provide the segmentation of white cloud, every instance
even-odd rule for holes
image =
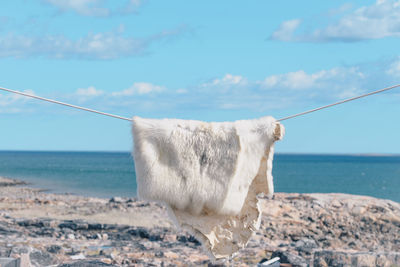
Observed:
[[[138,109],[147,111],[176,110],[248,110],[260,112],[265,112],[269,110],[299,107],[306,107],[329,103],[355,96],[390,85],[395,80],[386,73],[396,65],[394,61],[358,65],[346,67],[338,67],[310,72],[300,70],[267,76],[261,79],[251,80],[241,75],[226,74],[206,82],[200,83],[184,88],[175,89],[149,83],[134,83],[131,87],[124,90],[112,93],[111,104],[118,108],[124,107],[128,109],[133,106]]]
[[[364,74],[356,67],[349,67],[347,68],[334,68],[327,70],[323,70],[309,74],[302,70],[276,75],[272,75],[265,78],[264,83],[265,87],[270,88],[276,87],[290,89],[298,89],[302,90],[310,88],[320,88],[324,87],[328,84],[343,80],[361,80],[364,78]]]
[[[25,96],[15,94],[11,93],[5,93],[1,92],[0,95],[0,113],[16,113],[21,112],[26,110],[26,108],[24,108],[24,104],[25,104],[32,99]],[[23,92],[29,94],[34,95],[34,91],[32,90],[25,90],[21,92]]]
[[[237,85],[241,83],[245,82],[245,80],[242,76],[238,75],[226,74],[225,76],[219,79],[218,78],[213,80],[212,83],[212,85]]]
[[[59,11],[65,12],[70,10],[80,15],[87,16],[107,16],[115,14],[127,14],[136,12],[137,8],[142,4],[142,0],[136,0],[118,1],[118,5],[124,4],[114,9],[109,8],[110,4],[114,4],[115,6],[116,1],[92,0],[42,0],[45,2],[56,7]]]
[[[201,90],[204,92],[208,91],[211,92],[215,92],[224,93],[236,90],[241,87],[246,86],[247,82],[248,82],[246,78],[240,75],[235,75],[227,73],[223,77],[219,78],[215,78],[211,80],[201,84],[197,86],[199,90]]]
[[[76,92],[76,95],[84,97],[94,97],[99,96],[104,94],[105,93],[101,90],[96,89],[94,86],[91,86],[87,88],[78,88]]]
[[[120,9],[118,13],[121,14],[125,14],[136,13],[139,7],[143,4],[144,0],[128,0],[126,4]]]
[[[250,81],[246,78],[239,76],[247,82],[237,87],[235,82],[230,85],[235,90],[216,90],[216,85],[223,87],[223,83],[207,84],[212,90],[204,90],[204,83],[200,91],[214,93],[214,97],[209,97],[208,101],[213,103],[223,109],[248,109],[263,110],[267,108],[282,108],[304,103],[326,101],[333,101],[347,97],[354,96],[364,91],[365,75],[358,67],[349,67],[347,68],[334,68],[326,70],[322,70],[312,73],[308,73],[303,70],[268,76],[261,80],[256,80]],[[215,81],[223,81],[225,76]]]
[[[318,79],[319,73],[317,73],[309,75],[302,70],[299,71],[286,73],[287,74],[274,75],[268,76],[265,80],[265,86],[268,87],[275,87],[277,86],[292,89],[302,89],[307,88],[313,85],[316,80]]]
[[[123,27],[120,27],[112,32],[94,33],[90,33],[85,36],[75,40],[70,39],[62,35],[32,36],[22,35],[18,35],[10,33],[4,36],[0,36],[0,57],[11,57],[22,58],[38,56],[59,59],[74,58],[104,60],[117,59],[123,57],[138,56],[147,53],[149,48],[153,43],[176,37],[186,30],[180,26],[177,30],[166,31],[144,38],[125,37],[123,31]]]
[[[176,93],[180,94],[184,94],[188,93],[188,90],[186,89],[178,89],[177,88]]]
[[[390,64],[388,70],[386,72],[387,74],[396,78],[400,78],[400,58],[398,58],[398,59]]]
[[[92,86],[87,88],[81,88],[69,95],[50,96],[62,101],[74,103],[78,101],[86,102],[89,107],[125,115],[129,112],[144,112],[160,113],[168,110],[172,112],[189,110],[193,111],[238,110],[242,111],[247,110],[259,112],[265,112],[276,109],[312,107],[333,102],[358,95],[397,83],[400,75],[400,57],[390,61],[374,62],[367,64],[318,70],[312,72],[300,70],[266,76],[259,79],[250,79],[241,75],[225,74],[220,77],[186,87],[172,88],[147,82],[135,82],[130,87],[123,90],[111,92],[106,90],[99,90]],[[3,94],[0,98],[0,112],[11,111],[12,107],[15,113],[17,109],[26,110],[22,97]]]
[[[326,27],[316,28],[296,33],[301,28],[300,20],[296,19],[283,22],[275,32],[271,34],[270,39],[274,40],[300,42],[350,42],[374,39],[379,39],[389,37],[400,37],[400,1],[386,0],[377,0],[373,5],[360,7],[347,15],[348,6],[344,9],[342,15],[338,20],[331,22]],[[324,23],[316,23],[314,19],[313,21],[306,21],[307,25],[319,25]],[[340,9],[334,11],[337,13]]]
[[[274,40],[287,41],[291,41],[294,33],[299,26],[301,22],[299,19],[294,19],[292,20],[284,21],[275,32],[273,32],[270,38]]]
[[[165,87],[156,85],[150,83],[142,82],[136,82],[130,87],[124,90],[117,92],[113,92],[112,95],[115,96],[125,96],[140,95],[144,95],[152,93],[159,93],[165,90]]]

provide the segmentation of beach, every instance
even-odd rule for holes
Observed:
[[[86,197],[68,194],[56,194],[30,187],[22,182],[12,179],[0,178],[0,257],[10,257],[17,258],[28,254],[32,266],[213,266],[207,255],[203,251],[199,242],[187,233],[177,230],[171,223],[163,206],[159,204],[140,201],[134,198],[106,198]],[[276,193],[273,199],[261,198],[261,204],[263,212],[261,227],[254,235],[247,246],[234,257],[218,266],[254,266],[266,259],[279,255],[282,263],[290,263],[294,266],[332,266],[345,265],[368,266],[400,266],[400,204],[394,201],[347,194],[314,194]]]

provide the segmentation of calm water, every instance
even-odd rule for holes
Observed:
[[[0,152],[0,176],[15,178],[24,180],[36,187],[48,189],[53,192],[61,193],[66,192],[83,195],[104,197],[119,196],[135,196],[136,192],[135,174],[133,161],[129,153],[75,152]],[[324,193],[333,192],[367,195],[394,200],[400,203],[400,156],[307,155],[295,155],[275,154],[273,174],[276,192],[299,192],[303,193],[320,192]]]

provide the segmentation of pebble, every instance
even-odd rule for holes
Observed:
[[[84,256],[81,252],[80,254],[70,256],[71,259],[74,260],[81,260],[86,258],[85,255]]]
[[[65,237],[68,239],[73,240],[75,239],[75,235],[73,234],[69,234]]]

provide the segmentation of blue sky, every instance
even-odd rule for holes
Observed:
[[[0,86],[23,91],[128,117],[135,115],[156,118],[170,117],[211,121],[229,121],[271,115],[278,118],[377,89],[400,83],[400,1],[258,1],[164,1],[142,0],[112,1],[100,0],[15,0],[0,2]],[[129,122],[117,120],[0,92],[0,150],[78,150],[129,151],[132,145]],[[391,92],[336,107],[299,118],[285,121],[286,136],[276,147],[277,152],[313,153],[400,153],[398,138],[400,131],[400,88]]]

